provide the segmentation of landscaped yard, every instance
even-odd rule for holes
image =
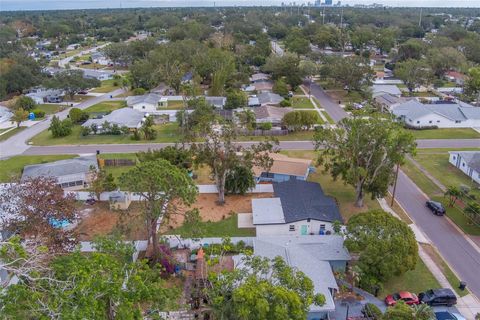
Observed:
[[[312,103],[308,97],[299,97],[295,96],[291,98],[292,108],[297,109],[314,109],[314,107]]]
[[[92,90],[91,91],[91,92],[96,93],[105,93],[113,91],[119,88],[120,88],[121,80],[121,79],[118,80],[112,79],[108,80],[106,80],[101,82],[101,86]]]
[[[428,289],[435,288],[439,288],[440,286],[438,282],[427,268],[421,259],[418,259],[417,264],[415,269],[407,272],[401,276],[397,276],[393,278],[386,283],[384,283],[383,288],[380,292],[379,296],[382,298],[389,294],[404,290],[412,292],[417,294]]]
[[[198,225],[193,228],[200,228],[203,237],[234,237],[251,236],[255,236],[255,229],[250,229],[244,228],[240,229],[237,227],[238,223],[238,215],[233,215],[223,220],[215,222],[202,222]],[[192,230],[192,226],[182,226],[168,231],[164,234],[173,234],[187,237],[192,234]]]
[[[357,103],[361,102],[365,100],[358,91],[351,91],[349,92],[345,90],[328,90],[327,93],[335,102],[341,101],[342,104],[351,103]]]
[[[125,102],[123,101],[104,101],[86,108],[84,111],[90,113],[108,113],[114,110],[116,110],[126,106]]]
[[[1,135],[0,136],[0,141],[3,141],[8,139],[14,135],[25,129],[27,127],[21,127],[17,128],[14,128],[14,129],[7,132]],[[3,132],[7,130],[2,131]]]
[[[155,140],[133,140],[131,135],[95,135],[81,136],[81,125],[74,125],[72,132],[69,136],[58,138],[53,138],[50,131],[46,130],[37,135],[31,139],[32,145],[70,145],[93,144],[120,144],[143,143],[170,142],[176,142],[180,140],[181,135],[178,131],[178,125],[175,123],[167,123],[169,124],[158,125],[154,126],[157,132],[157,136]]]
[[[40,156],[18,156],[12,157],[6,160],[0,160],[0,182],[10,182],[13,177],[20,177],[24,166],[33,164],[37,164],[49,162],[59,160],[65,159],[69,159],[75,157],[72,155],[44,155]]]
[[[418,139],[476,139],[480,138],[480,133],[470,128],[447,128],[445,129],[439,129],[417,130],[408,130]]]

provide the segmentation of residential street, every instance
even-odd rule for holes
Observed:
[[[400,171],[397,184],[396,199],[407,212],[414,222],[419,227],[438,249],[444,258],[457,273],[461,281],[466,281],[468,287],[476,296],[480,296],[480,278],[479,274],[480,266],[480,253],[454,225],[445,217],[434,216],[432,212],[425,207],[426,197],[423,193],[404,172]]]
[[[0,159],[21,154],[26,151],[30,147],[25,143],[36,135],[43,131],[48,129],[53,115],[50,115],[44,120],[32,126],[27,128],[6,140],[1,142],[0,143]],[[75,106],[76,108],[85,109],[93,105],[106,100],[110,100],[110,96],[117,96],[125,91],[122,89],[118,89],[98,97],[94,97]],[[67,107],[67,109],[56,114],[61,120],[67,117],[69,110]]]
[[[477,272],[480,270],[480,253],[477,247],[474,247],[464,234],[460,231],[445,217],[439,217],[435,216],[425,207],[426,197],[423,193],[407,176],[404,172],[400,170],[397,185],[396,198],[400,205],[404,208],[415,223],[427,236],[438,249],[443,257],[452,267],[462,281],[466,281],[469,288],[478,298],[480,295],[480,277]],[[453,139],[449,140],[445,139],[437,140],[417,140],[418,148],[457,148],[480,147],[480,139]],[[322,106],[336,122],[347,116],[346,112],[324,92],[322,88],[316,84],[312,83],[312,93],[320,102]]]

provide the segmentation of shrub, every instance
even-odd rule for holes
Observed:
[[[282,101],[281,100],[280,105],[282,107],[290,107],[292,105],[290,100],[288,99],[286,99]]]
[[[45,115],[46,114],[45,111],[39,109],[35,109],[30,112],[33,112],[36,118],[43,118]]]
[[[27,96],[20,96],[15,102],[14,107],[15,109],[19,109],[21,108],[26,111],[28,111],[32,110],[35,106],[36,105],[35,101],[31,98]]]
[[[144,95],[146,92],[146,90],[142,88],[136,88],[132,91],[134,95]]]
[[[72,108],[69,112],[69,117],[72,122],[76,124],[80,124],[85,122],[89,117],[88,113],[78,108]]]
[[[113,87],[114,85],[115,87],[119,86],[119,82],[118,81],[114,81],[113,83]]]
[[[90,127],[82,127],[81,131],[81,135],[84,136],[88,136],[92,131]]]
[[[381,319],[382,315],[382,313],[380,309],[374,304],[371,303],[367,303],[363,308],[361,311],[364,316],[375,320],[377,319]]]
[[[67,136],[71,134],[73,125],[72,121],[69,119],[60,120],[57,116],[52,117],[52,121],[48,130],[52,131],[52,136],[55,138]]]
[[[272,128],[272,123],[268,122],[264,123],[261,123],[258,127],[258,129],[263,130],[265,131],[273,129]]]

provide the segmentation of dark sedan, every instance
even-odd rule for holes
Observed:
[[[426,206],[436,215],[439,216],[443,216],[446,212],[446,211],[442,203],[435,201],[430,200],[426,202]]]

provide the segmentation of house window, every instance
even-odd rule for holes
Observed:
[[[310,222],[312,220],[309,218],[307,218],[307,222]]]
[[[142,109],[145,109],[145,106],[142,106]]]
[[[295,225],[289,225],[289,231],[295,231]]]
[[[462,163],[462,167],[465,167],[465,163]]]
[[[324,231],[326,227],[326,225],[325,224],[321,224],[320,227],[321,232],[323,230]]]
[[[455,161],[456,160],[456,156],[453,156],[453,160]]]
[[[440,120],[437,120],[437,123],[440,123]]]
[[[419,121],[415,122],[418,124],[421,122]]]
[[[456,120],[455,123],[461,123],[461,121],[460,120]]]
[[[430,125],[433,121],[429,121]]]

